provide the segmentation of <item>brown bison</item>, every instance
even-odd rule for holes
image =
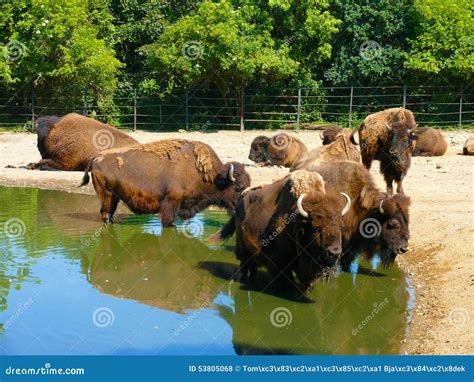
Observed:
[[[322,163],[340,160],[348,160],[360,162],[360,157],[359,152],[356,146],[350,142],[350,138],[346,134],[342,133],[337,135],[332,143],[316,148],[304,155],[291,166],[290,171],[293,171],[303,169],[310,171],[314,170],[314,168]]]
[[[327,187],[339,192],[344,191],[349,195],[352,201],[351,207],[343,220],[344,225],[343,238],[345,249],[342,258],[342,264],[346,269],[359,251],[363,250],[369,257],[376,253],[380,254],[383,265],[388,266],[393,262],[397,254],[404,253],[408,250],[409,230],[409,210],[410,198],[402,194],[391,195],[381,191],[377,188],[369,171],[360,164],[350,161],[342,161],[331,163],[326,163],[316,167],[315,171],[322,176]]]
[[[463,155],[470,155],[470,156],[474,155],[474,134],[467,139],[463,147]]]
[[[342,248],[342,217],[350,207],[350,198],[345,193],[336,193],[325,188],[322,178],[316,173],[299,170],[271,184],[254,188],[244,192],[238,204],[234,215],[221,231],[213,235],[213,239],[224,239],[231,236],[236,230],[236,255],[240,262],[241,275],[254,277],[259,266],[264,266],[269,270],[273,283],[280,288],[295,285],[293,271],[299,282],[299,290],[304,293],[309,290],[314,280],[324,275],[337,264]]]
[[[432,128],[425,127],[416,130],[416,145],[413,151],[413,156],[440,156],[444,155],[447,150],[448,145],[446,141],[440,132]]]
[[[250,178],[242,164],[235,162],[223,164],[212,148],[202,142],[179,139],[170,139],[118,149],[105,150],[90,161],[83,178],[82,186],[89,182],[89,172],[91,172],[93,184],[102,206],[100,210],[104,222],[111,223],[117,206],[121,199],[134,213],[143,214],[160,213],[161,221],[164,226],[172,225],[177,217],[187,219],[211,205],[215,205],[233,212],[241,191],[250,186]]]
[[[280,133],[272,137],[262,136],[256,137],[252,142],[248,158],[254,162],[269,166],[270,165],[276,165],[286,167],[290,167],[299,158],[307,152],[306,146],[297,138],[284,133]]]
[[[324,130],[320,136],[323,145],[328,145],[335,141],[336,137],[340,134],[344,134],[349,139],[352,133],[352,129],[348,128],[343,128],[335,125],[331,125],[324,129]]]
[[[403,180],[407,173],[411,160],[411,155],[414,145],[416,125],[414,117],[411,111],[403,108],[392,108],[372,114],[365,118],[358,130],[362,161],[366,168],[370,169],[373,160],[380,160],[380,170],[383,175],[387,185],[387,192],[393,194],[393,181],[397,181],[397,193],[404,193],[402,184]],[[351,138],[352,142],[355,143],[354,133]]]
[[[37,147],[43,159],[38,162],[29,164],[28,169],[75,171],[83,171],[87,166],[91,158],[103,150],[111,148],[117,148],[137,144],[138,142],[125,133],[120,131],[113,127],[87,117],[75,113],[71,113],[62,117],[48,116],[38,118],[37,123]]]

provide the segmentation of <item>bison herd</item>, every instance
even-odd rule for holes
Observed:
[[[277,290],[294,290],[305,294],[316,280],[331,275],[338,265],[347,270],[357,255],[362,254],[369,258],[379,255],[384,266],[391,265],[398,254],[408,251],[410,198],[404,194],[402,183],[408,172],[412,155],[429,156],[443,155],[447,149],[447,143],[438,131],[428,128],[417,129],[413,113],[405,108],[394,108],[368,115],[356,131],[336,126],[328,126],[321,135],[323,145],[310,151],[302,141],[285,133],[255,138],[250,147],[249,159],[262,166],[278,165],[290,168],[288,175],[270,184],[250,188],[250,177],[242,163],[236,162],[223,163],[211,147],[201,142],[182,139],[169,139],[142,144],[113,127],[74,113],[61,117],[42,117],[37,120],[38,147],[43,160],[27,165],[31,169],[85,171],[81,187],[91,180],[101,204],[100,211],[104,222],[113,223],[117,205],[122,200],[134,213],[145,214],[158,213],[164,226],[172,225],[177,218],[188,219],[212,204],[227,210],[231,216],[228,222],[208,240],[219,242],[236,234],[235,254],[240,263],[240,277],[249,282],[257,276],[259,267],[265,267],[271,277],[270,282]],[[374,160],[378,160],[386,183],[386,192],[378,189],[369,170]],[[464,154],[474,155],[474,139],[465,143]],[[394,180],[397,184],[397,194],[393,190]]]

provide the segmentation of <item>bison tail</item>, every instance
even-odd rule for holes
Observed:
[[[94,158],[91,158],[84,172],[84,177],[83,175],[82,183],[77,187],[82,187],[88,184],[90,180],[89,172],[90,172]]]
[[[231,237],[235,231],[235,218],[233,215],[230,220],[226,223],[222,229],[215,233],[211,235],[207,238],[208,241],[214,243],[218,243]]]

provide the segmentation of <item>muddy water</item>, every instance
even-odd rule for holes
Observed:
[[[0,188],[0,354],[311,354],[396,354],[406,329],[408,294],[406,279],[396,265],[388,270],[380,268],[376,261],[371,264],[363,262],[352,264],[351,273],[341,273],[331,282],[317,284],[307,302],[296,301],[286,296],[273,295],[262,282],[249,288],[231,279],[238,267],[232,251],[232,240],[222,247],[209,246],[203,238],[219,229],[228,217],[224,212],[206,211],[190,221],[179,223],[176,228],[163,228],[156,216],[136,216],[120,208],[118,222],[111,226],[101,225],[96,197],[33,189]]]

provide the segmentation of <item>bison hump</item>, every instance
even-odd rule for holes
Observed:
[[[311,172],[303,170],[296,170],[288,175],[291,186],[290,191],[297,198],[303,194],[306,194],[314,192],[318,192],[325,193],[325,186],[324,181],[320,174],[312,171]]]

